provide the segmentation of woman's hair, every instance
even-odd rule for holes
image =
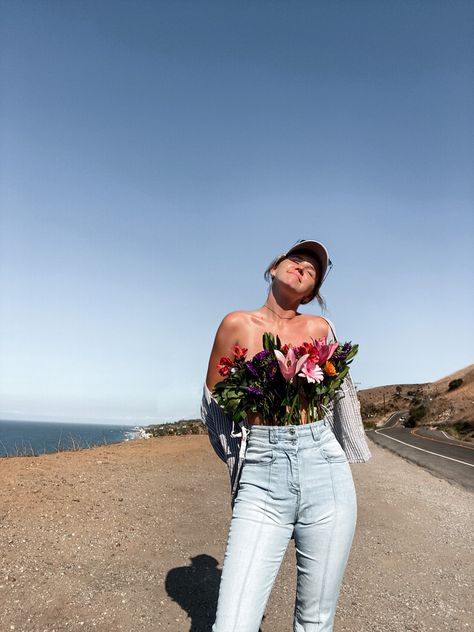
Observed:
[[[313,290],[311,297],[308,299],[301,301],[301,304],[305,304],[309,303],[316,298],[322,310],[326,312],[327,306],[325,300],[319,291],[322,283],[321,267],[318,260],[316,259],[318,262],[318,270],[317,268],[318,279]],[[273,280],[271,273],[272,268],[278,266],[283,260],[288,257],[285,255],[280,255],[271,261],[264,273],[264,278],[268,283],[272,284]],[[310,254],[314,260],[315,258],[314,253],[307,253]],[[301,251],[302,253],[305,251]]]

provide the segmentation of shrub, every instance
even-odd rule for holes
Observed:
[[[454,390],[458,388],[463,384],[463,379],[461,378],[451,380],[448,386],[448,391],[450,391]]]
[[[474,441],[474,420],[460,420],[452,424],[448,424],[444,423],[439,425],[438,428],[439,430],[443,430],[450,434],[456,438],[466,441]]]
[[[364,428],[368,430],[376,428],[376,423],[373,421],[365,421],[364,419],[363,424]]]
[[[422,419],[426,414],[427,410],[425,406],[422,404],[416,404],[418,405],[412,407],[410,410],[409,421],[410,419],[415,421],[415,423]]]
[[[375,415],[380,413],[379,409],[376,405],[372,404],[363,404],[365,405],[361,405],[361,415],[363,418],[367,418]]]
[[[420,397],[416,397],[413,401],[410,407],[408,417],[404,424],[405,427],[415,427],[420,420],[427,414],[427,409],[423,401]]]
[[[395,391],[392,396],[393,398],[397,399],[401,397],[402,388],[401,386],[397,386],[395,389]]]

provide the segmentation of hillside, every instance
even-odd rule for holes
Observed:
[[[468,438],[474,436],[474,363],[462,369],[431,383],[407,384],[395,384],[359,390],[358,394],[361,404],[362,417],[367,425],[377,423],[385,419],[392,411],[407,410],[410,425],[427,425],[446,430],[457,436],[461,435]],[[462,380],[459,387],[449,391],[449,385],[455,380]]]

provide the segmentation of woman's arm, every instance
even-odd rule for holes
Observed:
[[[240,447],[239,440],[231,435],[232,421],[219,406],[212,396],[212,389],[216,383],[222,379],[217,369],[217,365],[221,357],[231,355],[231,349],[233,345],[238,343],[239,321],[239,313],[233,312],[224,317],[217,331],[210,357],[205,387],[204,388],[201,409],[201,419],[208,429],[209,440],[214,450],[220,459],[227,463],[231,477],[232,483],[235,476],[235,465],[238,461],[238,455]],[[210,391],[206,393],[206,387]]]
[[[242,320],[242,312],[231,312],[224,317],[217,330],[209,361],[206,383],[211,392],[216,383],[222,380],[222,376],[218,372],[217,366],[222,356],[232,356],[231,350],[234,345],[238,344],[239,336]]]

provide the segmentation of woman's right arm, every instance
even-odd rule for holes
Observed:
[[[218,372],[217,366],[222,356],[232,356],[231,348],[238,343],[242,320],[242,312],[231,312],[224,317],[217,330],[209,361],[206,383],[211,392],[216,383],[222,380],[222,376]]]

